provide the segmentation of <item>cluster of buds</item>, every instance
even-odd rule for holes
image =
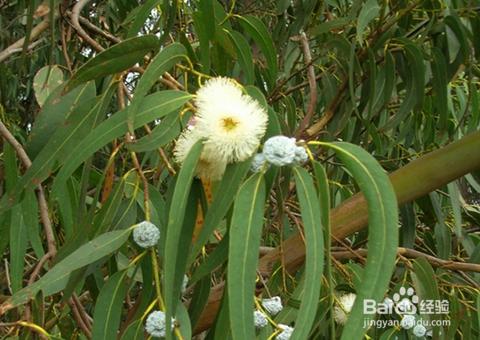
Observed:
[[[254,172],[259,172],[270,164],[277,166],[285,166],[305,163],[308,159],[308,154],[303,146],[298,146],[296,139],[280,135],[269,138],[264,144],[262,153],[258,153],[254,158],[252,162],[251,169]]]

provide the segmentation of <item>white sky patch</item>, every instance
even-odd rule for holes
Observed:
[[[131,93],[135,89],[137,82],[138,79],[140,75],[138,72],[130,72],[126,75],[125,80],[125,84]]]
[[[80,54],[84,56],[85,57],[89,58],[90,57],[94,57],[95,55],[95,54],[91,48],[87,46],[85,46],[85,48],[84,46],[80,52]]]
[[[160,18],[160,13],[157,8],[153,8],[146,20],[142,29],[138,32],[137,36],[142,36],[148,34],[152,34],[155,29],[159,29],[157,23]],[[159,37],[158,32],[154,34]]]

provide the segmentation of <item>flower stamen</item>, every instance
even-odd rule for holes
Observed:
[[[231,117],[229,117],[221,119],[223,127],[227,132],[229,132],[233,130],[238,126],[239,122]]]

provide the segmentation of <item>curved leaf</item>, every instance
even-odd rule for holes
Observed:
[[[157,149],[170,142],[180,134],[181,129],[180,122],[180,116],[172,113],[163,119],[158,126],[156,126],[150,134],[141,138],[133,143],[127,144],[127,148],[135,152],[142,152],[149,151]]]
[[[187,59],[187,52],[184,46],[179,43],[173,43],[162,50],[156,55],[148,66],[136,85],[134,96],[130,105],[127,116],[129,126],[133,127],[136,114],[140,103],[147,94],[150,89],[164,73],[173,67],[177,62],[183,58]]]
[[[2,198],[0,206],[0,210],[3,211],[11,207],[16,203],[24,189],[34,187],[43,181],[49,174],[56,162],[61,164],[74,149],[100,121],[106,108],[110,101],[113,91],[116,88],[112,83],[109,88],[100,98],[91,100],[81,105],[73,112],[62,126],[62,128],[57,129],[46,145],[41,151],[19,181],[15,188]]]
[[[360,147],[344,142],[336,142],[334,143],[320,143],[333,149],[357,182],[365,197],[368,205],[368,218],[369,222],[368,239],[368,252],[367,261],[360,286],[356,287],[357,296],[342,334],[342,339],[361,339],[366,330],[364,326],[364,320],[367,316],[363,314],[363,301],[368,298],[378,301],[382,298],[388,286],[395,264],[396,251],[398,246],[398,209],[396,196],[391,183],[386,173],[372,156]]]
[[[292,340],[297,339],[307,339],[314,321],[318,306],[319,301],[324,262],[324,250],[322,220],[319,209],[320,203],[317,195],[315,191],[315,186],[311,177],[305,169],[296,166],[293,170],[300,206],[305,235],[306,249],[305,272],[304,271],[305,278],[303,295],[297,317],[296,324],[302,327],[296,327],[292,335]]]
[[[235,31],[231,31],[224,29],[225,33],[228,35],[235,47],[239,63],[242,69],[245,73],[246,84],[253,84],[255,75],[254,72],[254,67],[252,62],[253,58],[252,52],[250,47],[246,39],[239,33]]]
[[[240,19],[240,23],[244,29],[253,39],[257,43],[259,47],[262,51],[265,56],[267,62],[268,68],[268,72],[270,76],[270,80],[273,85],[276,78],[277,72],[277,63],[276,50],[273,41],[267,28],[263,22],[258,18],[254,16],[248,15],[243,17],[241,16],[236,16]]]
[[[27,147],[27,151],[31,159],[35,158],[41,150],[53,136],[57,129],[62,128],[61,124],[67,119],[78,106],[91,99],[95,98],[95,86],[94,82],[89,82],[80,86],[63,96],[60,95],[61,89],[57,88],[54,93],[50,96],[44,104],[41,111],[37,115],[33,124]]]
[[[77,146],[64,161],[65,165],[61,169],[56,178],[54,184],[54,191],[56,191],[58,185],[64,183],[81,163],[83,162],[95,152],[114,139],[123,135],[127,132],[127,108],[115,114],[90,132]],[[161,91],[146,97],[142,102],[137,113],[134,128],[137,128],[149,122],[162,117],[182,106],[187,101],[191,98],[191,95],[180,91]]]
[[[74,75],[68,82],[65,87],[64,91],[68,92],[77,86],[87,81],[94,79],[98,79],[108,75],[123,71],[132,66],[136,63],[142,60],[145,55],[151,51],[159,49],[159,40],[153,35],[147,35],[145,36],[135,37],[127,39],[107,49],[85,63]]]
[[[35,283],[20,290],[0,306],[0,312],[16,307],[27,302],[35,296],[39,291],[43,292],[44,296],[49,296],[62,290],[67,284],[70,273],[96,261],[114,252],[126,242],[130,234],[131,229],[125,229],[106,233],[101,235],[85,244],[77,249],[57,264]]]
[[[116,338],[121,316],[123,301],[127,289],[127,285],[125,281],[127,270],[123,270],[113,274],[102,288],[95,304],[95,308],[93,318],[92,340],[114,339]]]
[[[201,139],[193,145],[181,167],[175,186],[169,213],[165,245],[164,260],[164,276],[165,284],[164,291],[166,310],[166,329],[170,329],[170,323],[171,317],[175,315],[176,309],[176,305],[180,291],[180,280],[177,280],[178,272],[179,243],[182,235],[182,226],[184,222],[189,195],[196,168],[203,146]],[[171,337],[171,333],[167,332],[167,339]],[[184,267],[181,274],[183,277]]]
[[[368,0],[362,7],[359,14],[357,22],[357,27],[356,37],[359,42],[363,42],[363,33],[365,29],[371,21],[377,17],[380,11],[380,7],[377,2],[377,0]]]
[[[228,211],[240,186],[250,167],[250,160],[242,162],[228,165],[226,170],[216,192],[214,199],[205,217],[204,223],[191,252],[188,263],[191,264],[208,240],[213,231],[222,220]]]
[[[227,283],[228,301],[230,322],[233,339],[255,339],[255,333],[253,318],[253,304],[258,256],[263,220],[263,215],[266,193],[264,175],[259,173],[248,178],[240,189],[235,200],[230,230],[229,259],[227,277]]]

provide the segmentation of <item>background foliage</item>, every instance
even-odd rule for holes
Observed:
[[[0,334],[5,338],[30,338],[47,334],[55,338],[142,339],[144,319],[160,295],[164,296],[168,315],[175,315],[179,326],[171,336],[189,338],[205,329],[209,339],[268,339],[274,330],[271,326],[255,335],[252,323],[253,295],[282,296],[285,308],[273,321],[296,326],[296,339],[361,338],[364,332],[373,339],[413,338],[412,333],[398,328],[364,329],[360,303],[356,304],[345,327],[333,322],[334,297],[347,292],[380,300],[408,284],[422,297],[450,301],[449,326],[434,329],[433,337],[474,339],[480,337],[479,259],[480,187],[478,170],[480,46],[480,4],[474,0],[442,1],[315,1],[164,1],[160,0],[62,1],[0,1],[0,115],[5,128],[2,133],[0,224],[2,267],[0,274]],[[302,168],[272,168],[264,174],[249,174],[249,161],[230,166],[221,182],[213,186],[213,203],[204,185],[192,175],[201,148],[194,149],[181,169],[172,160],[173,142],[193,113],[192,94],[210,75],[236,78],[270,113],[267,137],[282,134],[305,139],[315,160]],[[444,168],[431,169],[428,185],[436,191],[415,193],[398,209],[394,191],[382,168],[391,173],[425,154],[471,134],[473,142],[461,148],[466,156]],[[361,189],[369,205],[369,228],[338,231],[348,238],[326,242],[336,235],[336,220],[327,218],[329,209],[340,205]],[[157,249],[144,252],[130,240],[131,226],[149,217],[160,228],[162,237]],[[255,272],[259,250],[262,257],[286,249],[272,267]],[[399,179],[405,191],[415,192],[416,174],[407,172]],[[464,166],[467,174],[449,183],[441,174]],[[288,248],[290,238],[304,237],[306,250]],[[366,219],[354,201],[346,219]],[[187,292],[180,298],[181,282],[185,272],[189,278]],[[201,232],[196,214],[205,218]],[[245,221],[245,212],[252,212],[252,218]]]

